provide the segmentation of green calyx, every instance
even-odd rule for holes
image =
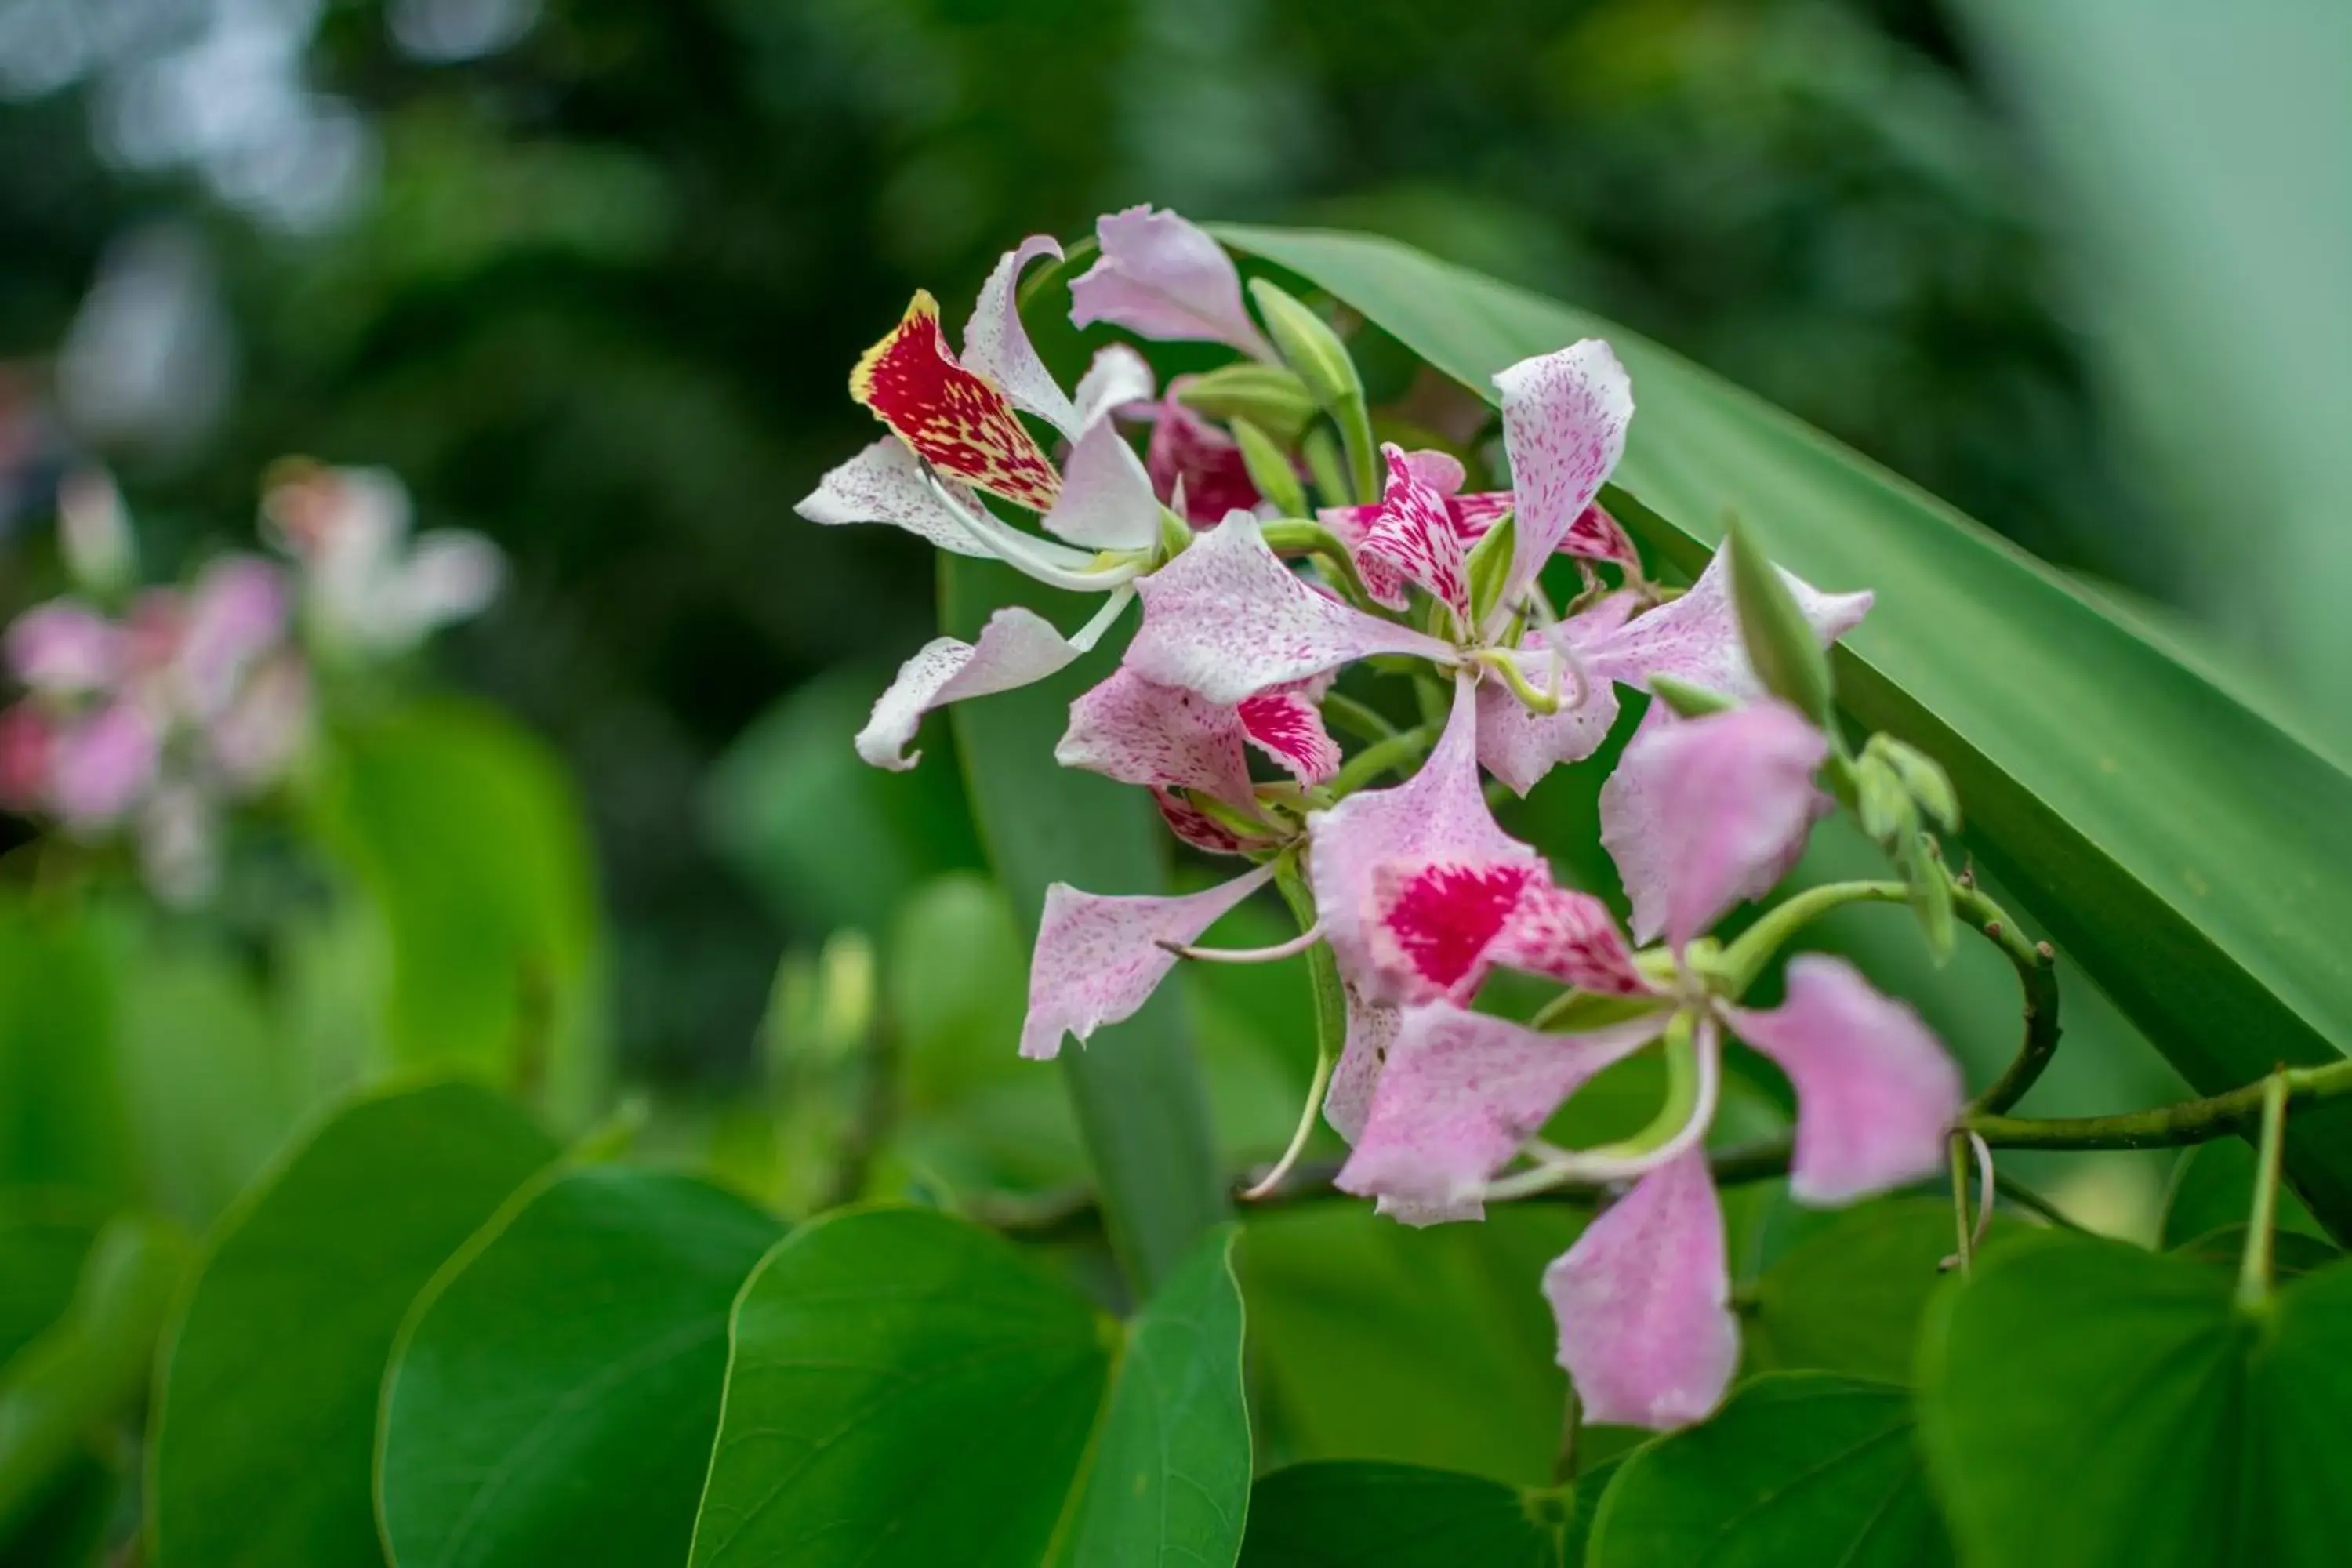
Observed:
[[[1180,402],[1209,417],[1231,422],[1247,420],[1285,447],[1296,445],[1318,411],[1318,401],[1297,374],[1285,367],[1245,361],[1183,379],[1173,394]]]
[[[1828,730],[1834,722],[1834,689],[1827,656],[1784,579],[1745,527],[1735,518],[1728,522],[1724,548],[1730,552],[1734,600],[1746,652],[1768,690]]]

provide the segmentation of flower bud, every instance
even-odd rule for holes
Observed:
[[[58,523],[60,555],[75,584],[86,593],[108,599],[130,585],[136,574],[136,546],[120,491],[110,477],[100,468],[79,468],[66,475],[58,486]]]
[[[1795,707],[1826,730],[1833,723],[1833,688],[1827,656],[1780,574],[1735,518],[1727,527],[1724,548],[1731,552],[1731,574],[1735,605],[1748,657],[1768,690]]]
[[[1326,321],[1299,300],[1264,278],[1253,279],[1248,287],[1265,325],[1286,364],[1295,373],[1319,407],[1337,416],[1349,408],[1361,409],[1365,393],[1356,367],[1345,346]]]
[[[1297,374],[1284,367],[1245,361],[1180,380],[1171,392],[1181,403],[1211,418],[1228,421],[1247,419],[1285,447],[1295,445],[1318,410],[1315,396]]]
[[[1507,515],[1475,543],[1468,554],[1465,568],[1469,588],[1473,626],[1483,626],[1497,604],[1507,583],[1516,548],[1516,513]]]
[[[1271,435],[1246,417],[1236,416],[1230,418],[1230,427],[1251,480],[1262,497],[1286,517],[1303,518],[1311,517],[1304,489],[1286,452]]]
[[[1869,749],[1880,756],[1919,807],[1948,831],[1957,831],[1961,818],[1958,797],[1945,770],[1931,757],[1903,742],[1883,734],[1873,737]]]
[[[1647,681],[1654,696],[1681,718],[1696,719],[1729,710],[1737,705],[1730,698],[1702,687],[1664,675],[1652,675]]]
[[[1917,810],[1911,794],[1895,772],[1874,748],[1866,751],[1854,768],[1855,809],[1864,832],[1875,842],[1890,847],[1911,837],[1919,828]]]

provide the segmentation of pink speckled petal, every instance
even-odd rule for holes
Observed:
[[[1584,559],[1613,562],[1638,573],[1641,564],[1638,552],[1620,523],[1598,503],[1588,506],[1576,519],[1559,545],[1559,552]]]
[[[1385,992],[1408,1004],[1443,1000],[1464,1005],[1475,994],[1489,968],[1488,950],[1501,933],[1524,893],[1545,876],[1541,864],[1516,856],[1506,859],[1416,858],[1384,861],[1373,868],[1366,934],[1370,960]]]
[[[1522,797],[1556,765],[1581,761],[1599,748],[1615,724],[1620,707],[1612,683],[1589,669],[1584,699],[1549,715],[1533,712],[1501,680],[1488,679],[1479,689],[1479,761],[1496,777]],[[1559,633],[1573,654],[1589,663],[1589,650],[1622,626],[1634,599],[1629,593],[1610,595],[1560,625]],[[1553,655],[1542,631],[1530,631],[1514,659],[1529,686],[1547,692],[1553,687]],[[1559,684],[1564,699],[1573,695],[1573,682],[1564,670]]]
[[[1466,545],[1476,542],[1515,509],[1515,497],[1511,491],[1493,491],[1454,496],[1452,500],[1452,509],[1457,531]]]
[[[1475,687],[1461,677],[1446,730],[1418,772],[1401,785],[1356,791],[1328,810],[1309,815],[1309,871],[1319,915],[1342,972],[1376,1003],[1394,1000],[1394,984],[1383,979],[1372,962],[1367,923],[1371,914],[1374,872],[1384,861],[1444,858],[1485,862],[1516,860],[1541,868],[1537,851],[1503,832],[1485,800],[1475,753],[1477,718]]]
[[[1492,963],[1554,978],[1581,990],[1609,994],[1639,995],[1654,990],[1635,964],[1631,949],[1608,906],[1594,895],[1534,880],[1527,887],[1491,941],[1486,955]]]
[[[1291,689],[1263,692],[1243,699],[1236,708],[1245,739],[1283,767],[1302,787],[1323,784],[1336,773],[1341,763],[1340,748],[1326,728],[1319,707],[1305,691]]]
[[[1166,825],[1180,840],[1206,853],[1237,857],[1248,847],[1240,836],[1190,801],[1181,791],[1152,789],[1152,798]]]
[[[1286,567],[1265,542],[1258,521],[1246,512],[1235,511],[1163,567],[1136,584],[1144,600],[1144,621],[1127,654],[1128,664],[1153,681],[1190,688],[1216,701],[1235,702],[1263,689],[1300,680],[1379,652],[1451,660],[1454,650],[1433,637],[1358,611],[1308,584]]]
[[[949,637],[933,640],[908,660],[878,701],[856,742],[859,755],[870,764],[895,772],[914,767],[921,753],[906,752],[925,713],[951,702],[1010,689],[1047,678],[1074,661],[1083,650],[1034,613],[1019,605],[995,611],[974,646]]]
[[[1741,701],[1762,697],[1765,689],[1747,657],[1734,604],[1727,555],[1719,550],[1697,581],[1680,597],[1628,621],[1615,636],[1594,645],[1590,655],[1592,668],[1598,674],[1646,690],[1648,676],[1661,673]],[[1781,576],[1825,648],[1855,627],[1872,605],[1872,593],[1824,594],[1784,571]]]
[[[963,333],[962,367],[994,383],[1018,408],[1045,419],[1074,439],[1082,428],[1077,410],[1038,358],[1020,316],[1017,298],[1020,275],[1032,260],[1046,255],[1060,260],[1064,250],[1053,237],[1037,234],[1004,254],[982,288]]]
[[[1066,461],[1060,495],[1041,521],[1044,529],[1076,545],[1096,551],[1148,551],[1158,542],[1161,508],[1146,468],[1113,420],[1100,420],[1085,429]]]
[[[1362,1135],[1381,1071],[1402,1025],[1402,1011],[1395,1006],[1369,1002],[1353,984],[1345,985],[1348,1016],[1346,1038],[1325,1096],[1324,1115],[1327,1123],[1351,1145]]]
[[[1369,596],[1373,602],[1394,611],[1409,607],[1411,582],[1399,565],[1389,557],[1367,547],[1368,530],[1380,509],[1374,506],[1320,509],[1317,518],[1349,548]]]
[[[58,599],[26,610],[7,629],[5,645],[7,666],[17,680],[33,689],[65,696],[97,690],[110,685],[121,672],[126,651],[121,628],[77,599]]]
[[[1679,722],[1645,724],[1630,743],[1599,798],[1602,842],[1618,864],[1633,909],[1633,932],[1644,942],[1663,933],[1678,951],[1737,902],[1762,896],[1784,877],[1799,858],[1813,821],[1829,807],[1813,777],[1829,752],[1828,741],[1801,715],[1784,704],[1766,703]]]
[[[1453,610],[1457,626],[1468,624],[1469,605],[1463,542],[1449,510],[1445,495],[1416,471],[1403,449],[1391,443],[1382,447],[1388,474],[1382,498],[1362,536],[1362,552],[1381,556]],[[1459,464],[1452,465],[1458,484]]]
[[[104,828],[121,820],[145,795],[156,779],[163,739],[153,719],[135,703],[121,700],[58,725],[50,733],[48,750],[48,804],[68,828],[88,831]]]
[[[1175,398],[1176,384],[1171,384],[1170,396],[1156,405],[1146,454],[1146,468],[1157,498],[1174,508],[1181,501],[1181,514],[1196,528],[1214,525],[1234,510],[1254,511],[1263,501],[1234,438]]]
[[[1834,957],[1800,953],[1788,964],[1786,1000],[1769,1011],[1728,1010],[1729,1023],[1738,1037],[1779,1064],[1790,1079],[1799,1100],[1790,1190],[1801,1202],[1833,1205],[1932,1175],[1942,1163],[1947,1132],[1962,1110],[1965,1090],[1958,1068],[1913,1008],[1876,992],[1850,963]]]
[[[1390,1198],[1412,1209],[1445,1209],[1476,1201],[1484,1186],[1580,1086],[1664,1032],[1669,1018],[1664,1011],[1583,1035],[1542,1033],[1504,1019],[1438,1005],[1406,1008],[1376,1089],[1362,1133],[1334,1184],[1346,1192]]]
[[[1124,667],[1072,702],[1069,724],[1054,754],[1061,765],[1095,771],[1124,783],[1202,790],[1236,807],[1247,809],[1254,805],[1244,751],[1242,722],[1232,707],[1212,702],[1185,689],[1157,684]]]
[[[920,461],[902,440],[887,435],[824,475],[816,490],[796,504],[795,511],[809,521],[830,525],[874,522],[899,527],[950,552],[985,559],[994,553],[958,521],[954,510],[926,480]]]
[[[1273,868],[1266,865],[1215,888],[1183,897],[1093,895],[1057,882],[1049,888],[1033,958],[1028,1008],[1019,1049],[1022,1056],[1041,1060],[1057,1056],[1066,1032],[1084,1043],[1100,1025],[1119,1022],[1139,1010],[1178,960],[1161,944],[1195,942],[1216,921],[1272,879]]]
[[[1521,361],[1496,374],[1506,442],[1514,479],[1517,517],[1513,560],[1506,591],[1507,601],[1531,583],[1547,560],[1569,537],[1622,456],[1634,405],[1630,379],[1608,343],[1589,338],[1554,353]]]
[[[1570,1250],[1546,1270],[1543,1288],[1558,1320],[1559,1363],[1569,1372],[1589,1422],[1662,1429],[1700,1421],[1719,1405],[1738,1363],[1738,1331],[1731,1311],[1722,1215],[1705,1153],[1696,1148],[1648,1173],[1623,1197],[1591,1222]]]
[[[1073,281],[1071,320],[1077,327],[1106,321],[1151,339],[1221,342],[1265,361],[1277,357],[1244,307],[1238,274],[1230,258],[1206,233],[1172,212],[1154,210],[1148,204],[1101,216],[1096,226],[1101,257],[1088,271]]]

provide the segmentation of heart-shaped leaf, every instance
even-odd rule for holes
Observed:
[[[2339,1264],[2287,1283],[2263,1309],[2239,1307],[2231,1274],[2193,1260],[2059,1233],[2041,1233],[1990,1249],[1970,1281],[1937,1299],[1922,1342],[1921,1426],[1936,1479],[1969,1563],[1987,1568],[2200,1568],[2221,1563],[2308,1568],[2341,1563],[2352,1523],[2352,1265]]]
[[[1916,1444],[1910,1397],[1900,1388],[1814,1373],[1771,1373],[1743,1385],[1709,1421],[1654,1440],[1625,1459],[1600,1503],[1586,1562],[1594,1568],[1780,1568],[1785,1564],[1840,1563],[1848,1568],[1930,1568],[1951,1561],[1950,1544],[1931,1497]]]
[[[2333,1061],[2352,1040],[2352,974],[2338,933],[2352,929],[2352,881],[2312,869],[2352,863],[2352,777],[2148,640],[2066,581],[1864,458],[1635,333],[1384,240],[1327,233],[1225,226],[1221,237],[1328,290],[1474,392],[1493,399],[1492,374],[1518,359],[1604,335],[1628,365],[1639,410],[1612,500],[1622,518],[1675,566],[1696,571],[1735,511],[1777,562],[1825,589],[1874,589],[1876,611],[1841,647],[1840,700],[1860,721],[1921,745],[1950,770],[1981,851],[2036,918],[2200,1089],[2212,1093],[2250,1081],[2279,1061]],[[2299,1184],[2339,1236],[2352,1233],[2352,1107],[2297,1119],[2288,1157]]]
[[[1593,1508],[1615,1467],[1604,1465],[1580,1478],[1572,1488],[1518,1489],[1480,1477],[1405,1465],[1348,1461],[1303,1464],[1274,1472],[1255,1488],[1242,1568],[1573,1568],[1582,1561]]]
[[[415,1302],[383,1383],[377,1489],[384,1536],[402,1568],[497,1568],[570,1562],[673,1563],[685,1560],[725,1381],[728,1315],[739,1287],[782,1231],[781,1223],[730,1194],[680,1173],[592,1166],[566,1171],[524,1189],[456,1255]]]
[[[551,1140],[509,1102],[469,1085],[444,1084],[359,1098],[325,1122],[221,1221],[163,1355],[148,1479],[151,1542],[156,1560],[184,1568],[296,1568],[375,1562],[380,1554],[369,1479],[379,1389],[394,1337],[414,1298],[439,1268],[556,1149]]]
[[[1919,1198],[1878,1201],[1836,1215],[1764,1270],[1753,1288],[1753,1307],[1744,1319],[1746,1350],[1757,1369],[1776,1371],[1819,1370],[1890,1384],[1909,1384],[1916,1362],[1917,1335],[1931,1297],[1945,1277],[1940,1264],[1957,1247],[1952,1206],[1944,1200]],[[2002,1235],[2021,1226],[1998,1214],[1992,1224]]]
[[[693,1568],[1013,1568],[1232,1564],[1240,1547],[1250,1468],[1250,1439],[1240,1384],[1241,1305],[1229,1266],[1230,1233],[1217,1235],[1174,1271],[1161,1295],[1129,1326],[1105,1317],[1073,1288],[994,1235],[932,1210],[847,1210],[808,1225],[778,1245],[745,1286],[736,1308],[725,1402],[693,1542]]]

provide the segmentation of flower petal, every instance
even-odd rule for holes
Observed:
[[[1006,690],[1047,678],[1074,661],[1084,649],[1025,606],[1008,606],[993,613],[975,646],[949,637],[934,639],[908,660],[877,702],[855,743],[860,756],[871,764],[897,772],[913,767],[921,754],[905,752],[925,713],[950,702]]]
[[[1877,992],[1844,960],[1808,952],[1790,959],[1783,1005],[1767,1011],[1729,1010],[1729,1023],[1738,1037],[1781,1066],[1796,1091],[1798,1107],[1790,1191],[1802,1202],[1832,1205],[1928,1176],[1942,1164],[1947,1132],[1963,1108],[1964,1086],[1955,1063],[1913,1009]]]
[[[1570,1249],[1547,1269],[1543,1287],[1558,1321],[1559,1363],[1570,1373],[1588,1421],[1664,1429],[1701,1420],[1720,1403],[1738,1362],[1738,1331],[1728,1305],[1729,1287],[1720,1207],[1704,1152],[1694,1150],[1648,1173],[1623,1197],[1592,1221]]]
[[[1621,524],[1606,510],[1596,503],[1587,506],[1571,525],[1559,546],[1559,552],[1585,559],[1612,562],[1638,573],[1641,563],[1637,550]]]
[[[1202,790],[1238,808],[1250,809],[1254,804],[1239,717],[1232,707],[1213,702],[1183,688],[1160,685],[1123,666],[1072,703],[1069,724],[1054,754],[1058,764],[1101,773],[1122,783]]]
[[[1452,647],[1429,636],[1364,614],[1316,589],[1288,569],[1267,545],[1256,518],[1237,510],[1167,564],[1136,584],[1145,601],[1145,619],[1128,652],[1126,662],[1150,679],[1190,688],[1214,700],[1233,703],[1265,688],[1296,681],[1377,653],[1410,654],[1433,659],[1452,659]]]
[[[1245,740],[1276,762],[1302,786],[1320,784],[1335,775],[1341,763],[1341,750],[1328,731],[1318,704],[1301,689],[1260,692],[1241,700],[1236,710]]]
[[[1477,716],[1474,686],[1465,677],[1457,679],[1454,704],[1444,732],[1416,774],[1400,785],[1354,792],[1329,809],[1309,815],[1309,870],[1319,915],[1342,972],[1377,1003],[1392,1000],[1395,986],[1383,979],[1372,963],[1370,930],[1375,869],[1386,861],[1444,858],[1477,862],[1518,860],[1536,868],[1542,864],[1535,850],[1502,831],[1484,797],[1475,753]]]
[[[1451,507],[1458,531],[1466,545],[1476,542],[1505,517],[1513,513],[1516,497],[1509,490],[1457,495],[1452,498]]]
[[[179,640],[172,663],[183,694],[196,714],[209,719],[226,710],[250,664],[281,640],[286,629],[288,608],[285,577],[278,568],[254,555],[230,555],[215,560],[203,572],[188,592]]]
[[[245,683],[229,707],[211,726],[205,738],[212,762],[231,788],[240,793],[263,789],[284,775],[300,754],[311,732],[312,703],[310,678],[303,661],[289,650],[263,663]]]
[[[1125,343],[1110,343],[1099,349],[1076,389],[1075,404],[1081,431],[1122,409],[1153,400],[1156,384],[1153,369],[1139,353]]]
[[[1244,307],[1237,270],[1223,248],[1202,230],[1171,211],[1157,211],[1146,205],[1103,216],[1096,225],[1101,257],[1088,271],[1073,281],[1071,320],[1078,327],[1106,321],[1150,339],[1222,342],[1269,363],[1277,357]]]
[[[1403,449],[1391,442],[1381,447],[1388,471],[1382,499],[1362,536],[1362,551],[1384,558],[1454,611],[1456,626],[1468,626],[1469,605],[1462,542],[1444,494],[1417,472]],[[1452,465],[1458,477],[1459,464]]]
[[[1234,510],[1254,511],[1263,501],[1238,446],[1232,437],[1171,395],[1156,405],[1145,461],[1156,497],[1172,507],[1181,503],[1181,515],[1197,528],[1214,525]]]
[[[824,475],[817,489],[796,504],[797,514],[811,521],[829,525],[876,522],[899,527],[950,552],[985,559],[994,553],[958,520],[956,511],[926,479],[921,462],[903,441],[887,435]]]
[[[1494,377],[1499,390],[1506,444],[1513,474],[1517,517],[1513,559],[1505,595],[1507,602],[1532,582],[1547,560],[1569,537],[1622,457],[1633,407],[1630,379],[1608,343],[1588,338],[1552,353],[1522,360]]]
[[[1171,832],[1183,842],[1208,854],[1241,855],[1247,847],[1241,837],[1188,800],[1181,791],[1152,789],[1153,802]]]
[[[1651,674],[1663,674],[1742,701],[1763,697],[1766,691],[1747,656],[1733,598],[1727,554],[1719,549],[1701,576],[1684,595],[1628,621],[1615,636],[1594,645],[1590,660],[1596,673],[1645,690]],[[1825,648],[1855,627],[1872,605],[1872,593],[1824,594],[1783,570],[1782,577]]]
[[[1341,1053],[1334,1067],[1322,1111],[1327,1123],[1351,1145],[1359,1140],[1366,1124],[1381,1075],[1402,1025],[1402,1012],[1395,1006],[1368,1001],[1354,984],[1344,984],[1347,1003],[1347,1034]]]
[[[61,696],[97,690],[111,684],[121,671],[126,651],[121,629],[89,606],[72,599],[58,599],[27,609],[9,626],[5,637],[5,656],[11,673],[27,688]]]
[[[1530,710],[1502,681],[1487,680],[1479,689],[1479,760],[1495,776],[1523,797],[1555,765],[1581,761],[1599,748],[1616,722],[1620,705],[1612,684],[1587,668],[1583,700],[1569,705],[1564,700],[1571,692],[1563,678],[1563,706],[1551,715]],[[1559,625],[1559,632],[1570,652],[1588,664],[1585,651],[1614,632],[1631,609],[1633,595],[1614,594]],[[1543,632],[1529,631],[1514,660],[1530,686],[1546,691],[1552,688],[1554,655]]]
[[[107,827],[125,816],[155,782],[163,741],[153,719],[135,703],[120,700],[57,727],[50,734],[48,754],[49,805],[68,828],[89,830]]]
[[[1451,1209],[1475,1202],[1483,1187],[1579,1087],[1662,1033],[1669,1018],[1664,1011],[1583,1035],[1549,1034],[1503,1019],[1440,1005],[1407,1008],[1380,1078],[1361,1135],[1334,1184],[1343,1191],[1393,1199],[1411,1209]]]
[[[1503,859],[1422,858],[1388,860],[1373,868],[1367,933],[1370,959],[1389,991],[1406,1003],[1426,1003],[1441,999],[1465,1005],[1487,973],[1489,950],[1529,887],[1545,877],[1539,865],[1517,856]]]
[[[1035,511],[1051,509],[1060,479],[998,386],[960,365],[949,351],[931,295],[919,290],[898,325],[864,354],[850,374],[852,398],[871,410],[919,455],[940,472]]]
[[[1078,411],[1038,358],[1021,318],[1017,296],[1020,275],[1031,261],[1043,255],[1061,259],[1063,248],[1052,236],[1033,235],[1002,257],[981,289],[963,332],[962,368],[996,384],[1016,407],[1046,420],[1073,439],[1082,428]]]
[[[1828,741],[1795,710],[1780,703],[1766,703],[1687,721],[1643,725],[1599,796],[1602,841],[1618,865],[1632,903],[1633,933],[1644,942],[1663,932],[1677,950],[1706,930],[1735,902],[1761,896],[1784,877],[1801,854],[1811,824],[1828,806],[1812,778],[1829,752]]]
[[[1059,497],[1042,520],[1042,527],[1076,545],[1097,551],[1145,551],[1157,544],[1162,510],[1146,468],[1113,420],[1100,420],[1085,429],[1067,458]]]
[[[1221,886],[1183,897],[1094,895],[1057,882],[1049,888],[1032,962],[1028,1008],[1019,1051],[1025,1058],[1044,1059],[1057,1056],[1066,1032],[1084,1043],[1097,1026],[1126,1019],[1140,1008],[1177,961],[1161,943],[1188,944],[1274,876],[1272,866],[1258,867]]]
[[[1607,904],[1593,895],[1537,880],[1527,887],[1489,944],[1486,956],[1492,963],[1554,978],[1580,990],[1609,994],[1641,995],[1654,989],[1636,966],[1632,950]]]

